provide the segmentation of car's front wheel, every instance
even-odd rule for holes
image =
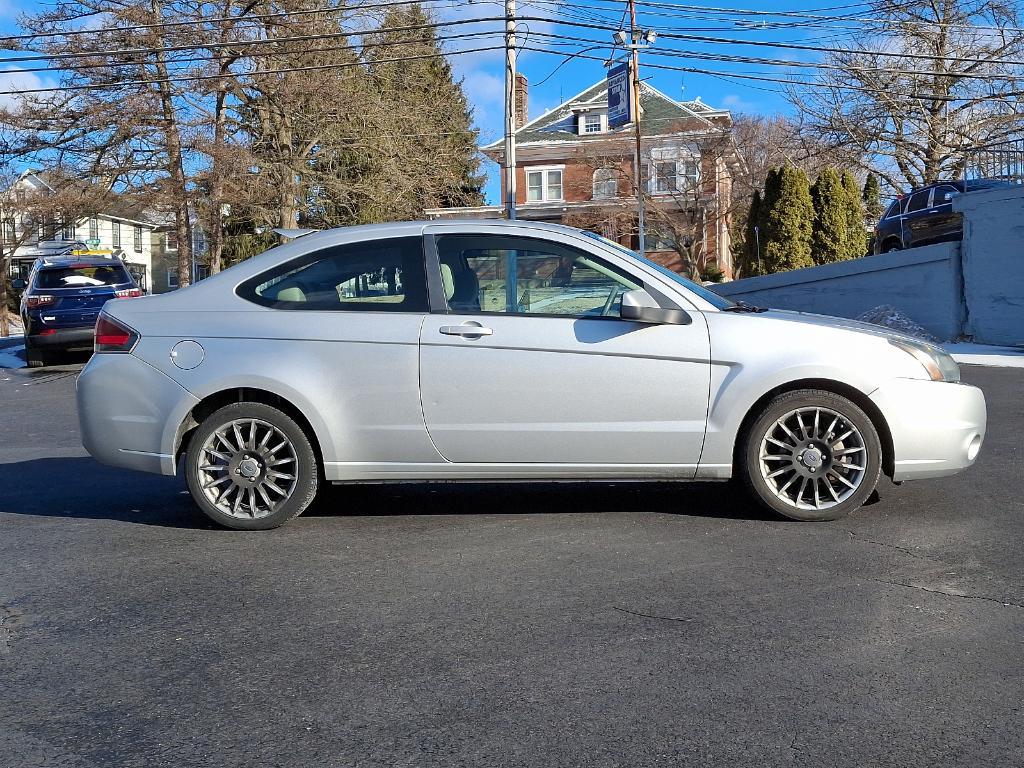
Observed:
[[[764,505],[789,518],[810,521],[835,520],[860,507],[875,489],[880,474],[882,459],[881,442],[871,419],[853,401],[828,391],[808,389],[784,393],[772,399],[746,432],[738,460],[740,474],[749,488]]]
[[[306,433],[291,417],[278,409],[262,403],[244,402],[224,406],[205,418],[192,435],[186,455],[186,478],[192,497],[205,514],[225,527],[246,530],[264,530],[277,527],[303,512],[314,499],[318,488],[319,470],[316,454]]]

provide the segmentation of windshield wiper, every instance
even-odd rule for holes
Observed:
[[[768,311],[768,308],[760,307],[749,304],[743,301],[738,301],[732,306],[727,307],[722,311],[731,312],[754,313],[762,313]]]

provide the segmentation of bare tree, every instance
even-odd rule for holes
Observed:
[[[900,3],[872,2],[872,21],[865,22],[862,51],[827,53],[814,87],[792,89],[789,97],[804,117],[809,134],[830,146],[862,154],[865,167],[877,173],[893,191],[962,175],[972,149],[1018,135],[1024,123],[1024,105],[1019,97],[1024,83],[1024,37],[1019,6],[1002,0],[910,0]]]

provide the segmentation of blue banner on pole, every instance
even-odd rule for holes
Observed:
[[[628,63],[621,63],[609,69],[607,73],[608,115],[608,126],[613,129],[629,123],[631,119],[630,76]]]

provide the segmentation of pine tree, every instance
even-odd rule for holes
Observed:
[[[766,179],[764,195],[761,207],[760,224],[763,268],[766,273],[771,273],[812,266],[811,241],[814,211],[808,178],[803,171],[789,166],[784,166],[770,171]]]
[[[847,246],[845,258],[850,259],[861,258],[869,252],[869,240],[865,217],[865,212],[861,197],[861,188],[852,172],[844,170],[841,177],[844,194],[844,201],[847,218]]]
[[[378,138],[369,138],[365,154],[370,166],[360,218],[367,221],[419,218],[425,208],[482,204],[477,133],[472,127],[472,112],[460,83],[455,81],[449,62],[441,56],[441,44],[433,27],[424,27],[433,21],[428,11],[418,4],[388,9],[380,26],[384,29],[406,28],[374,35],[367,41],[366,54],[370,81],[379,101],[371,120]],[[397,57],[422,56],[426,58],[397,62],[387,61]]]
[[[825,167],[811,189],[814,211],[811,251],[814,264],[834,263],[848,258],[848,206],[846,202],[846,192],[843,186],[839,172],[834,167]]]
[[[744,245],[742,265],[742,271],[745,276],[751,276],[763,274],[760,262],[760,235],[759,231],[762,202],[761,191],[754,189],[744,231]]]
[[[877,175],[868,173],[862,192],[861,198],[865,207],[867,222],[872,225],[878,222],[882,215],[883,209],[881,202],[881,190]]]

